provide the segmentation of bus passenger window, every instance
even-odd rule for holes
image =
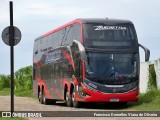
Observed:
[[[80,36],[81,38],[80,33],[81,35],[80,29],[80,25],[78,24],[74,24],[73,27],[73,40],[77,40],[80,41]]]
[[[71,44],[73,40],[73,26],[69,26],[68,28],[67,26],[67,31],[65,37],[64,44],[67,45]]]

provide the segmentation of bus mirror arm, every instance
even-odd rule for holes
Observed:
[[[74,44],[75,42],[78,46],[80,54],[82,60],[87,61],[87,57],[86,52],[84,47],[80,41],[74,40]]]
[[[150,50],[144,46],[140,44],[139,45],[145,52],[145,61],[149,61],[150,55]]]

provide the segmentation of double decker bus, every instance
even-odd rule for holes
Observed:
[[[114,102],[125,103],[138,100],[139,86],[140,59],[139,56],[139,47],[143,48],[145,52],[145,61],[149,61],[150,52],[147,48],[142,45],[138,43],[136,32],[133,24],[131,21],[127,20],[109,19],[104,18],[100,19],[77,19],[53,30],[35,39],[34,43],[33,58],[33,90],[34,94],[39,98],[40,103],[45,104],[54,103],[59,100],[66,101],[67,106],[79,107],[80,104],[84,102]]]

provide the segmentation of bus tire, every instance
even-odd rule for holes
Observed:
[[[72,101],[71,96],[68,91],[67,93],[66,91],[66,103],[68,107],[72,107]]]
[[[78,108],[80,107],[80,102],[76,101],[75,96],[75,92],[73,92],[72,95],[72,99],[73,107]]]
[[[39,101],[42,105],[43,104],[43,100],[42,93],[40,90],[39,95]]]
[[[42,94],[42,104],[49,105],[47,104],[51,104],[50,103],[49,99],[46,98],[44,92]]]

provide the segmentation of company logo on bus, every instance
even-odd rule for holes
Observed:
[[[97,28],[94,30],[127,30],[127,28],[126,27],[118,26],[104,26],[101,25],[97,26],[93,26]]]

